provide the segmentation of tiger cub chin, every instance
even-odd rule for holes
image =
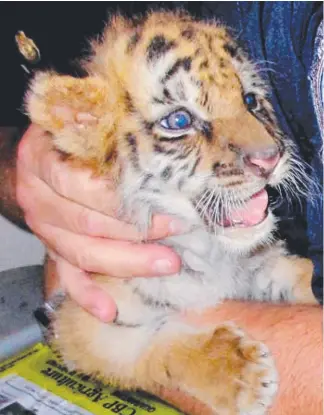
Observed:
[[[49,72],[37,73],[26,96],[26,107],[31,120],[51,133],[54,147],[67,155],[69,161],[92,169],[95,174],[114,178],[123,202],[122,215],[135,223],[146,234],[153,213],[170,214],[188,225],[188,233],[159,241],[178,252],[182,260],[182,269],[176,276],[122,280],[103,275],[92,275],[98,284],[112,295],[118,306],[118,316],[112,324],[104,324],[88,314],[69,298],[65,300],[53,323],[54,341],[65,361],[78,370],[98,376],[123,388],[139,388],[155,393],[160,387],[180,389],[206,404],[210,411],[219,414],[265,414],[277,389],[276,369],[266,346],[250,339],[248,335],[229,323],[199,328],[192,326],[183,316],[183,311],[217,306],[225,298],[308,303],[316,303],[311,290],[312,263],[308,260],[288,255],[282,242],[273,238],[276,221],[268,205],[267,187],[290,183],[290,176],[295,178],[293,148],[280,131],[267,96],[267,88],[254,66],[224,28],[217,24],[197,22],[185,14],[151,13],[138,23],[118,16],[112,19],[100,41],[92,44],[92,56],[81,63],[88,76],[81,79]]]

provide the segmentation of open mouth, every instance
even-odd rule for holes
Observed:
[[[268,215],[268,209],[269,199],[267,191],[263,188],[244,201],[244,204],[239,207],[230,209],[219,203],[216,196],[206,196],[206,205],[204,208],[204,203],[197,204],[197,209],[205,223],[208,227],[212,227],[216,224],[221,227],[226,228],[246,228],[256,226],[265,220]],[[215,207],[218,206],[218,214],[215,213]]]
[[[258,192],[254,194],[247,200],[245,202],[244,206],[240,208],[232,210],[228,216],[225,216],[221,223],[218,225],[225,227],[252,227],[257,225],[264,221],[268,215],[268,204],[269,200],[267,191],[263,189]]]

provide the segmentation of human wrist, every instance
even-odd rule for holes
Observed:
[[[15,127],[0,127],[0,214],[4,216],[12,222],[26,230],[29,230],[24,221],[24,215],[16,200],[16,168],[17,152],[18,146],[21,136],[19,129]]]

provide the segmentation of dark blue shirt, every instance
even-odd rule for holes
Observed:
[[[264,69],[263,75],[271,86],[271,98],[281,129],[287,134],[287,138],[295,143],[300,159],[309,164],[308,173],[318,185],[310,190],[314,193],[313,198],[307,197],[297,199],[290,205],[285,199],[276,213],[280,218],[279,229],[280,237],[286,241],[290,252],[311,258],[314,264],[313,290],[319,301],[323,300],[323,195],[322,188],[323,168],[321,156],[322,144],[321,133],[315,110],[310,78],[315,53],[315,38],[320,24],[323,19],[322,2],[302,2],[298,1],[288,2],[249,2],[239,1],[237,2],[205,2],[201,7],[203,17],[222,16],[222,20],[235,30],[242,44],[254,61],[261,62]],[[273,197],[280,198],[275,193]]]

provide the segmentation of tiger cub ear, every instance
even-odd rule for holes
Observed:
[[[73,158],[94,166],[95,170],[100,170],[103,166],[107,167],[107,163],[112,160],[116,147],[115,131],[118,117],[116,113],[118,109],[112,93],[109,94],[107,82],[98,77],[76,78],[68,76],[62,76],[49,72],[45,72],[36,74],[25,97],[25,107],[28,115],[33,122],[39,125],[52,134],[55,147]]]

